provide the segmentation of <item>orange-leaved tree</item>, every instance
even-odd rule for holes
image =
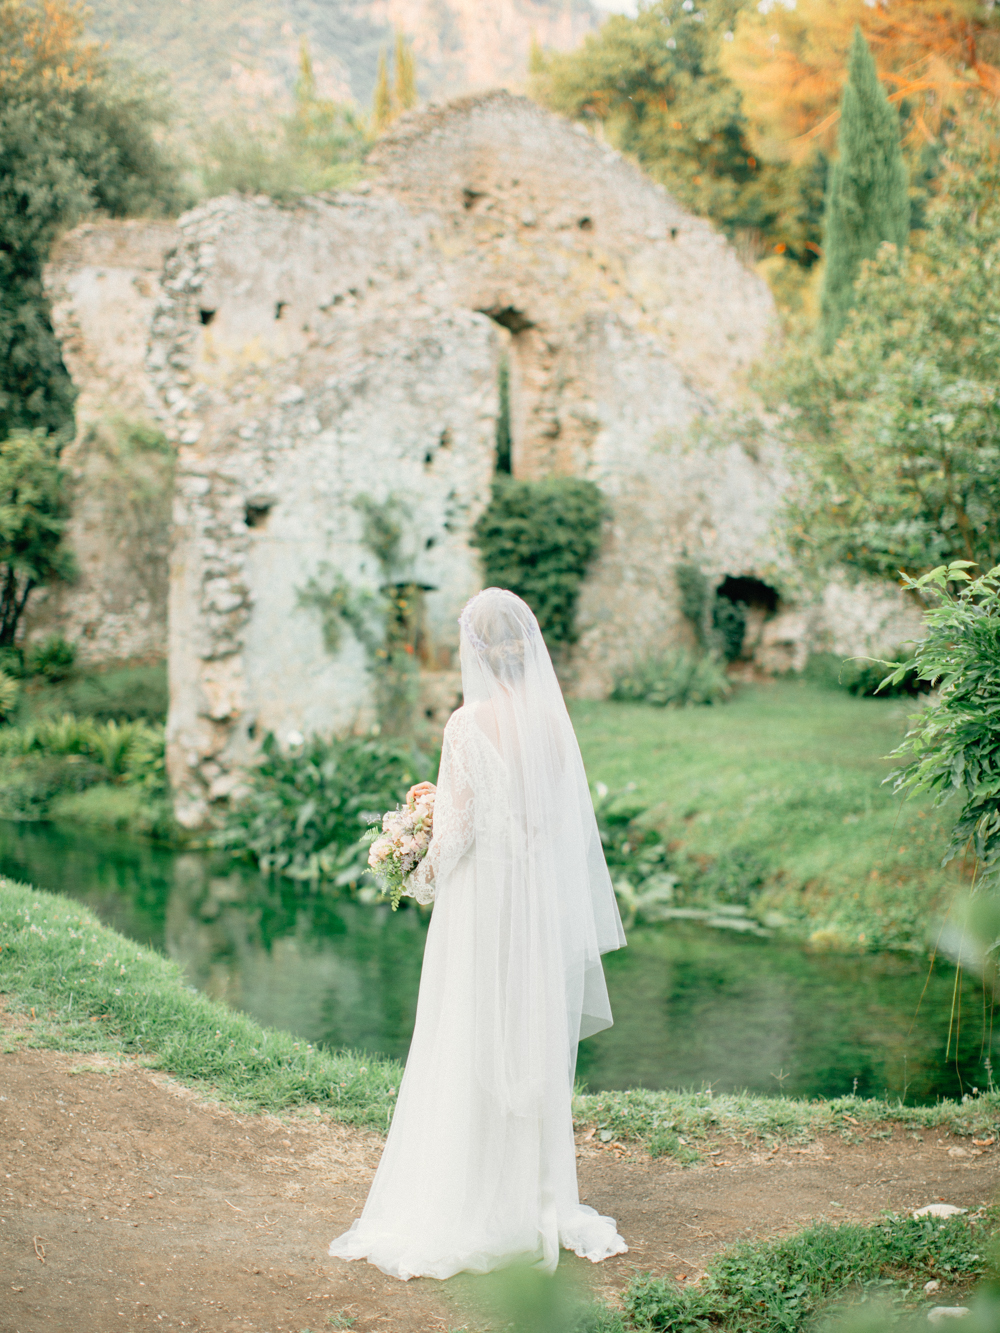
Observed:
[[[803,161],[818,147],[833,147],[854,29],[861,27],[891,102],[900,106],[905,138],[911,148],[937,139],[941,130],[980,98],[1000,97],[1000,19],[989,5],[973,0],[907,0],[906,4],[851,0],[765,0],[761,5],[744,7],[720,56],[720,66],[741,91],[750,140],[767,161]]]

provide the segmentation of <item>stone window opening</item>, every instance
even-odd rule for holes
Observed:
[[[253,500],[246,503],[244,519],[247,528],[257,529],[266,527],[269,516],[273,507],[273,501]]]
[[[713,612],[713,625],[724,641],[724,654],[729,661],[752,659],[759,644],[765,623],[777,613],[780,605],[780,595],[776,589],[753,575],[737,576],[727,575],[717,587]]]
[[[388,612],[385,631],[385,647],[390,659],[400,651],[412,657],[421,667],[433,667],[431,647],[425,628],[425,593],[436,590],[434,586],[410,582],[386,585],[382,590],[388,600]]]
[[[425,452],[424,461],[424,466],[426,470],[430,470],[434,463],[438,450],[447,450],[451,449],[452,439],[450,431],[446,426],[441,432],[436,446],[433,446]]]
[[[505,354],[501,359],[498,371],[498,410],[495,431],[495,473],[510,475],[512,471],[512,447],[510,401],[510,366],[509,357]]]
[[[496,305],[488,308],[481,308],[478,312],[486,315],[496,323],[505,328],[515,336],[535,327],[535,322],[523,311],[512,305]]]
[[[278,321],[282,319],[283,313],[287,307],[288,302],[280,300],[275,303],[275,320]]]
[[[467,187],[462,190],[463,206],[466,211],[473,210],[478,201],[485,197],[485,193],[481,191],[477,191]]]
[[[577,225],[580,230],[587,231],[593,230],[594,225],[592,219],[588,216],[583,216],[578,220]]]
[[[201,325],[208,326],[212,324],[217,312],[215,309],[200,308],[199,313],[199,317]]]

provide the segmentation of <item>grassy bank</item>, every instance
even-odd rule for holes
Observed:
[[[704,1280],[693,1286],[647,1275],[636,1277],[624,1293],[625,1326],[653,1330],[721,1329],[739,1333],[792,1333],[815,1324],[817,1316],[827,1315],[826,1328],[880,1330],[901,1327],[905,1318],[935,1305],[952,1305],[965,1298],[972,1284],[988,1270],[987,1251],[1000,1219],[1000,1210],[991,1209],[972,1216],[945,1219],[886,1216],[873,1226],[818,1224],[781,1240],[743,1243],[728,1248],[709,1262]],[[859,1305],[861,1320],[841,1322],[837,1315]],[[929,1280],[940,1284],[933,1294],[923,1295],[920,1288]]]
[[[645,818],[661,830],[668,846],[669,869],[678,876],[681,899],[742,905],[764,921],[778,922],[821,947],[853,949],[922,948],[958,882],[957,872],[941,870],[946,818],[925,803],[900,802],[881,781],[894,765],[886,757],[902,738],[914,701],[867,699],[793,678],[740,688],[729,703],[712,708],[665,710],[623,703],[573,702],[572,714],[591,782],[603,782],[614,791],[635,784],[629,799],[649,809]]]
[[[69,900],[0,879],[0,989],[8,1008],[29,1021],[7,1037],[7,1042],[68,1051],[97,1051],[135,1057],[244,1110],[278,1111],[306,1105],[322,1108],[346,1123],[385,1130],[402,1072],[399,1064],[354,1053],[331,1054],[294,1039],[290,1034],[263,1027],[188,987],[177,965],[100,925],[93,914]]]
[[[399,1063],[355,1053],[330,1053],[260,1025],[189,988],[176,964],[101,925],[93,914],[73,901],[0,879],[0,989],[8,1008],[25,1020],[5,1040],[69,1051],[99,1051],[143,1058],[149,1064],[242,1108],[277,1111],[308,1105],[318,1107],[345,1122],[385,1130],[402,1073]],[[850,1097],[827,1102],[704,1093],[637,1091],[580,1094],[574,1108],[577,1122],[595,1126],[602,1140],[619,1139],[683,1161],[697,1160],[699,1140],[720,1135],[801,1142],[821,1132],[838,1131],[853,1137],[876,1132],[887,1123],[940,1127],[961,1135],[985,1135],[1000,1124],[1000,1096],[994,1094],[919,1108]]]

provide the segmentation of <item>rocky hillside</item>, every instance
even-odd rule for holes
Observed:
[[[370,104],[379,50],[390,46],[395,28],[407,34],[416,52],[421,96],[438,99],[493,86],[515,87],[523,83],[532,36],[547,47],[565,49],[576,45],[600,20],[601,12],[588,0],[169,0],[91,0],[91,30],[114,50],[147,70],[167,72],[185,120],[227,112],[234,103],[284,102],[294,79],[301,37],[308,37],[321,88],[326,94],[353,100],[365,111]]]

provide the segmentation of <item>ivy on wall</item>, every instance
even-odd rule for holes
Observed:
[[[600,546],[602,524],[607,512],[606,500],[594,482],[572,478],[550,478],[538,481],[516,480],[497,473],[491,501],[475,525],[472,543],[480,551],[486,585],[505,587],[523,598],[535,613],[549,647],[572,644],[577,638],[575,618],[581,584]]]
[[[418,692],[418,655],[421,645],[424,589],[414,582],[402,550],[401,506],[393,496],[381,505],[364,495],[354,501],[362,520],[361,544],[376,558],[381,579],[378,592],[350,587],[342,574],[325,564],[297,592],[297,604],[319,614],[326,649],[333,655],[340,650],[345,623],[365,651],[375,687],[375,702],[380,728],[388,735],[405,736],[413,730]]]

